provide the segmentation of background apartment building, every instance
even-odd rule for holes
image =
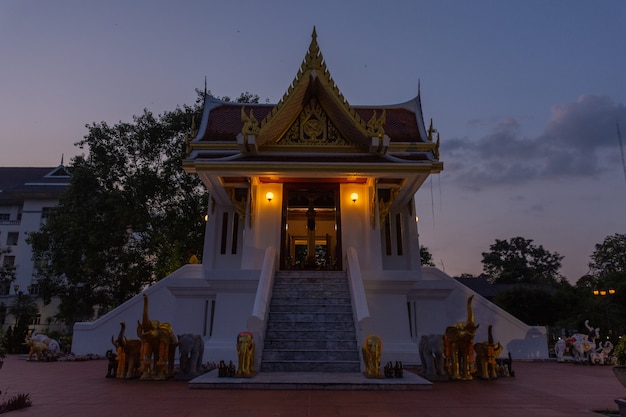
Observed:
[[[53,317],[56,313],[57,305],[54,301],[46,307],[38,297],[38,286],[36,276],[36,264],[33,260],[31,247],[26,241],[29,233],[37,231],[46,220],[50,212],[58,203],[60,196],[69,186],[70,176],[65,166],[62,164],[57,167],[0,167],[0,249],[4,250],[0,257],[0,262],[4,265],[15,267],[15,280],[11,281],[5,277],[0,277],[0,324],[4,329],[15,324],[16,318],[8,314],[8,307],[13,303],[20,292],[25,296],[30,296],[37,303],[39,314],[31,321],[39,333],[58,329]]]

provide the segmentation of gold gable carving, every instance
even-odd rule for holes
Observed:
[[[364,149],[370,146],[371,140],[366,123],[344,97],[330,75],[318,44],[316,31],[314,27],[310,45],[303,62],[294,79],[281,99],[261,121],[256,141],[257,146],[261,147],[266,144],[293,146],[336,146],[355,145]],[[302,119],[302,113],[316,113],[309,106],[318,107],[332,117],[332,123],[327,116],[324,120],[316,115]],[[383,133],[384,117],[375,119],[370,130],[378,134]]]
[[[291,146],[346,146],[348,143],[342,136],[336,127],[332,122],[318,101],[313,97],[303,109],[284,135],[277,141],[277,144]]]

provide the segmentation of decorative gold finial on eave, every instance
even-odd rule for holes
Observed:
[[[367,132],[370,137],[377,137],[382,138],[385,134],[383,125],[386,123],[386,109],[383,109],[381,116],[378,119],[376,116],[376,110],[374,110],[373,115],[367,123]]]
[[[192,115],[191,128],[191,137],[194,138],[196,137],[198,133],[198,129],[196,125],[195,114],[193,117]]]
[[[433,121],[431,117],[430,121],[430,125],[428,131],[428,138],[429,142],[433,142],[433,133],[437,132],[436,131],[433,127]]]
[[[253,109],[250,110],[249,117],[245,112],[245,106],[242,106],[241,111],[241,119],[243,123],[242,131],[241,132],[245,138],[246,137],[252,135],[258,135],[260,129],[259,124],[257,120],[253,114]]]

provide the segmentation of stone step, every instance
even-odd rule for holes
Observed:
[[[346,273],[342,271],[277,271],[275,274],[275,279],[281,278],[296,279],[325,279],[327,278],[346,279]]]
[[[266,372],[323,372],[328,373],[353,372],[358,373],[360,370],[360,365],[359,361],[291,361],[287,362],[281,361],[264,361],[261,367],[261,371]]]
[[[350,299],[343,297],[338,297],[321,299],[317,299],[302,297],[273,297],[269,307],[272,308],[277,305],[288,305],[292,306],[305,305],[344,305],[351,305]]]
[[[269,340],[274,339],[280,340],[283,339],[314,339],[323,341],[344,340],[349,340],[356,339],[354,329],[344,330],[282,330],[276,329],[278,330],[267,330],[264,344]]]
[[[273,291],[273,298],[297,298],[320,299],[350,299],[350,292],[346,290],[344,291],[340,290],[324,289],[308,290],[295,287],[293,289],[277,291],[275,295]]]
[[[346,339],[344,340],[340,339],[330,340],[308,339],[272,339],[264,341],[264,349],[276,350],[283,349],[292,349],[313,350],[326,349],[333,350],[352,349],[357,350],[357,341],[354,339]]]
[[[306,291],[319,291],[322,287],[326,290],[340,291],[349,293],[349,287],[346,283],[336,282],[320,284],[321,283],[297,283],[285,282],[277,283],[277,281],[274,285],[274,291],[280,292],[283,291],[291,291],[295,290]]]
[[[307,304],[303,305],[289,304],[270,304],[270,314],[275,313],[288,313],[290,312],[299,314],[316,313],[352,313],[352,308],[351,303],[343,304],[334,304],[330,305],[326,304]]]
[[[291,349],[273,349],[271,350],[264,350],[263,361],[310,361],[359,361],[359,356],[357,350],[313,350]]]
[[[326,331],[354,331],[354,323],[351,321],[317,321],[307,322],[303,321],[299,322],[270,320],[266,329],[268,333],[275,331],[319,331],[317,332]]]
[[[340,322],[349,322],[353,320],[352,312],[328,312],[324,311],[310,312],[294,312],[290,311],[284,312],[276,312],[270,311],[269,316],[269,321],[284,322],[292,322],[296,323],[301,322],[310,322],[314,321],[325,322],[333,321]]]
[[[277,372],[356,372],[360,371],[359,352],[356,340],[355,326],[353,318],[350,292],[345,272],[334,272],[290,271],[276,273],[270,304],[270,311],[267,324],[261,366],[262,371]]]

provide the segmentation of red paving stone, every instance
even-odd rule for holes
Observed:
[[[604,416],[592,410],[616,410],[615,398],[626,397],[626,391],[615,378],[610,367],[576,365],[551,362],[513,362],[517,377],[487,381],[445,382],[435,383],[431,391],[407,391],[221,390],[188,389],[186,382],[170,380],[166,381],[150,381],[105,379],[106,361],[100,360],[81,362],[28,362],[10,354],[0,372],[1,401],[18,393],[29,393],[34,406],[6,414],[12,417],[44,416],[49,417],[149,416],[186,417],[204,416],[244,417],[365,417],[410,416],[517,417]]]

